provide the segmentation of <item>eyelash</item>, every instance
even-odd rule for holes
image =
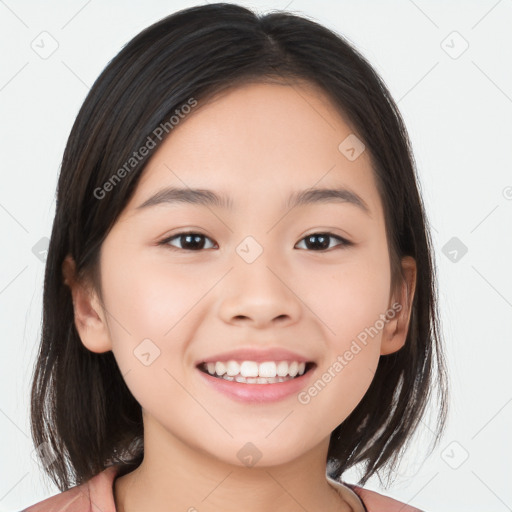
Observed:
[[[199,252],[207,249],[192,250],[194,249],[185,249],[169,245],[169,242],[177,238],[183,237],[189,235],[196,235],[210,239],[206,235],[196,232],[190,231],[175,234],[165,239],[158,243],[158,245],[164,245],[173,250],[179,251],[194,252]],[[299,241],[300,242],[310,237],[321,235],[338,240],[340,243],[337,247],[341,246],[342,248],[345,247],[352,246],[353,243],[337,235],[327,232],[315,232],[317,233],[312,233],[306,236]],[[327,249],[317,250],[312,250],[312,252],[326,252],[332,249],[332,246]]]

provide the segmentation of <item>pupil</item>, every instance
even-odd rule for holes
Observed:
[[[324,234],[317,234],[306,237],[306,245],[310,248],[314,248],[327,249],[329,246],[329,237]],[[204,239],[203,235],[195,235],[190,234],[181,236],[185,239],[185,245],[192,249],[202,249],[204,246]]]
[[[202,235],[184,235],[185,239],[186,240],[185,245],[189,245],[189,247],[194,248],[202,248],[204,244],[204,240],[203,239],[203,243],[200,243],[202,239]]]
[[[312,246],[316,247],[320,247],[321,249],[325,249],[329,247],[329,237],[322,234],[318,235],[312,235],[307,237],[306,240],[306,244],[311,243]],[[311,242],[316,239],[319,240],[320,243],[315,244],[314,242]]]

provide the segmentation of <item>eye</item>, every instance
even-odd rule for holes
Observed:
[[[174,235],[160,242],[159,245],[168,245],[171,249],[182,250],[197,251],[205,248],[204,239],[211,240],[210,238],[202,234],[194,232],[183,232]],[[182,247],[176,247],[170,244],[171,241],[177,239],[183,243]]]
[[[174,250],[197,251],[210,247],[205,247],[205,240],[211,240],[210,238],[200,233],[194,232],[183,232],[174,235],[160,242],[159,245],[165,245]],[[311,249],[315,252],[320,252],[332,248],[330,241],[333,240],[338,240],[339,243],[334,246],[347,246],[354,245],[349,241],[336,235],[329,233],[313,233],[303,238],[299,243],[305,241],[306,249]],[[182,247],[177,247],[171,244],[170,242],[178,239]]]
[[[303,238],[299,243],[305,240],[306,248],[314,248],[318,249],[314,252],[320,252],[331,248],[330,240],[338,240],[340,243],[336,245],[349,246],[353,243],[345,239],[336,235],[329,233],[313,233]]]

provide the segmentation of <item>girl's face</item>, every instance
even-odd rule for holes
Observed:
[[[406,282],[393,296],[384,216],[368,153],[324,95],[312,86],[253,83],[230,91],[184,115],[146,167],[134,195],[102,245],[101,260],[103,303],[94,295],[88,311],[76,300],[77,324],[84,346],[97,353],[112,350],[127,385],[144,411],[145,453],[162,454],[170,441],[231,464],[248,465],[249,458],[264,466],[287,462],[319,446],[326,449],[331,432],[352,412],[369,387],[381,355],[398,350],[405,341],[415,281],[414,259],[402,260]],[[314,368],[287,384],[234,383],[208,376],[196,366],[204,360],[226,362],[231,359],[260,362],[309,361]],[[306,190],[312,199],[292,206],[294,198]],[[342,192],[313,195],[311,190],[336,189]],[[241,350],[249,352],[232,357],[225,353]],[[208,190],[207,195],[192,194],[192,189]],[[161,192],[171,188],[183,190],[165,195]],[[227,201],[212,201],[213,193]]]

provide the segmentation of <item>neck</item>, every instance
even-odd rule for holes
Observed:
[[[157,426],[144,425],[144,460],[136,470],[114,480],[114,494],[117,512],[134,512],[140,510],[151,510],[155,512],[183,511],[194,512],[211,512],[221,510],[225,512],[264,512],[275,509],[285,512],[303,512],[307,510],[318,510],[342,512],[349,512],[353,510],[337,491],[326,481],[326,461],[329,439],[298,457],[285,463],[269,466],[258,463],[251,467],[226,463],[167,434],[162,436]]]

